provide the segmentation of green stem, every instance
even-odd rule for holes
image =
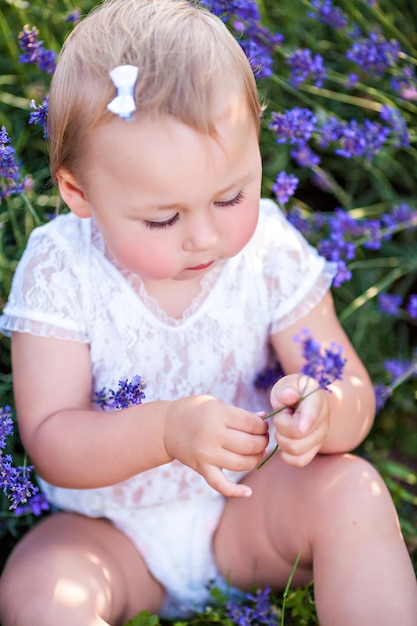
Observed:
[[[286,405],[280,408],[273,411],[262,417],[263,420],[266,420],[275,415],[281,412],[286,409],[290,408],[294,410],[294,411],[298,408],[302,401],[320,389],[319,386],[304,395],[305,390],[308,382],[307,380],[303,391],[297,402],[293,406]],[[258,465],[256,469],[260,469],[276,452],[279,448],[278,443],[271,453]]]
[[[290,587],[295,574],[295,572],[301,557],[301,550],[297,556],[296,560],[293,566],[288,580],[283,594],[282,611],[281,616],[281,620],[280,622],[281,626],[284,626],[285,613],[286,607],[286,602]]]

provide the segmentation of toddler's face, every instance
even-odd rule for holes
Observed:
[[[112,254],[123,267],[149,280],[184,280],[196,278],[223,259],[233,257],[244,247],[251,237],[257,224],[261,178],[261,163],[257,134],[247,114],[236,115],[230,110],[222,114],[216,126],[218,135],[217,139],[201,134],[171,116],[139,115],[130,122],[116,118],[93,132],[89,162],[91,166],[84,176],[84,191],[88,201],[89,211],[94,218]]]

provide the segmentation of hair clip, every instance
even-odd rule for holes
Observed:
[[[110,71],[110,76],[112,81],[117,89],[117,96],[106,106],[110,111],[125,119],[129,119],[136,108],[134,97],[134,89],[138,73],[138,69],[136,66],[128,65],[121,65]]]

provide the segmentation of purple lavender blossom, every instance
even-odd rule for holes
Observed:
[[[20,55],[19,59],[21,63],[30,63],[37,64],[40,69],[50,74],[54,73],[56,65],[56,53],[43,47],[43,41],[39,40],[39,31],[35,26],[31,29],[27,24],[19,34],[19,46],[23,53]]]
[[[345,85],[347,89],[352,89],[356,86],[359,81],[359,78],[357,74],[352,72],[348,73]]]
[[[380,32],[371,32],[368,38],[363,37],[354,42],[346,54],[347,59],[354,62],[362,71],[366,71],[379,77],[383,75],[387,69],[392,68],[398,61],[400,50],[400,46],[396,40],[387,41]]]
[[[315,11],[309,13],[312,18],[318,18],[321,22],[328,25],[337,30],[346,30],[348,23],[348,17],[339,7],[335,7],[331,1],[332,0],[312,0],[311,5]]]
[[[347,267],[345,261],[339,260],[337,263],[337,269],[332,285],[337,288],[341,286],[345,282],[350,281],[352,277],[352,273]]]
[[[312,338],[308,329],[303,329],[300,335],[295,337],[295,341],[302,344],[302,352],[305,363],[301,369],[301,373],[314,379],[318,384],[320,389],[325,389],[330,391],[328,388],[334,381],[342,379],[343,371],[347,361],[341,357],[343,348],[334,342],[330,346],[322,351],[321,344]]]
[[[296,149],[292,150],[290,154],[298,166],[308,168],[313,168],[319,165],[321,161],[320,157],[305,143],[304,144],[300,142],[299,146]]]
[[[403,202],[398,205],[394,205],[391,209],[391,213],[384,213],[381,218],[382,226],[389,228],[394,228],[400,224],[405,224],[412,221],[417,219],[417,213],[416,209],[412,209],[407,203]]]
[[[77,23],[81,18],[81,9],[78,7],[72,11],[65,17],[65,21],[68,23],[73,24]]]
[[[30,498],[28,502],[23,505],[19,505],[15,508],[14,512],[16,516],[20,516],[25,515],[31,513],[37,517],[41,516],[45,512],[50,511],[50,506],[45,494],[42,492],[38,492]]]
[[[103,388],[98,392],[93,395],[93,402],[99,405],[102,410],[108,409],[111,410],[116,410],[126,408],[133,405],[141,404],[145,396],[144,392],[145,384],[141,377],[137,375],[132,378],[130,382],[127,379],[118,381],[118,387],[117,391],[110,389]]]
[[[378,296],[378,306],[381,312],[385,313],[392,316],[398,316],[399,308],[402,303],[402,298],[400,295],[385,293],[387,292],[381,292]]]
[[[406,309],[408,313],[412,319],[417,319],[417,294],[412,294],[410,297],[406,306]]]
[[[287,110],[282,113],[273,112],[271,116],[271,121],[268,127],[275,133],[277,144],[286,143],[297,146],[305,146],[306,142],[309,140],[316,129],[317,123],[317,119],[313,112],[306,108],[295,107]]]
[[[277,381],[284,376],[284,373],[279,362],[277,360],[275,363],[264,368],[256,377],[254,383],[254,388],[265,391],[270,389]]]
[[[294,207],[288,211],[287,216],[287,220],[301,233],[306,237],[310,236],[312,229],[312,220],[304,216],[301,211],[298,207]]]
[[[399,70],[391,80],[391,84],[392,90],[406,100],[413,100],[417,99],[417,80],[414,66],[410,65],[406,65]]]
[[[326,70],[324,66],[322,56],[318,54],[312,55],[311,50],[307,49],[298,49],[289,55],[287,59],[287,63],[290,67],[291,71],[290,82],[293,86],[297,86],[310,78],[316,87],[322,87],[326,74]]]
[[[392,396],[395,388],[407,380],[417,377],[417,352],[415,351],[412,360],[407,362],[393,359],[385,361],[384,368],[389,376],[390,382],[387,386],[378,382],[374,387],[376,399],[376,405],[377,411],[381,410],[385,404],[388,398]]]
[[[410,137],[406,122],[398,109],[387,105],[383,105],[380,112],[380,116],[382,120],[387,122],[391,126],[394,137],[396,141],[396,145],[400,147],[408,147],[410,144]]]
[[[381,248],[381,222],[378,220],[364,220],[362,224],[363,235],[367,237],[367,241],[363,241],[363,247],[368,249],[377,250]]]
[[[20,194],[24,191],[26,179],[21,179],[20,168],[16,158],[15,150],[11,145],[11,140],[8,134],[5,126],[2,126],[0,132],[0,204],[6,198],[12,195]]]
[[[13,422],[11,418],[11,410],[9,406],[5,406],[4,408],[0,408],[0,489],[7,497],[11,502],[10,509],[15,510],[22,505],[26,505],[30,499],[39,493],[39,488],[30,482],[29,475],[34,466],[14,466],[11,454],[3,454],[2,450],[6,448],[8,438],[12,436],[14,432]],[[31,502],[29,502],[28,507],[31,508]]]
[[[39,488],[30,482],[29,475],[34,466],[14,466],[12,456],[9,454],[4,455],[0,454],[0,488],[11,502],[10,509],[13,510],[19,505],[27,503],[28,499],[39,492]]]
[[[322,126],[319,141],[320,147],[327,147],[332,143],[336,143],[335,153],[346,158],[359,157],[364,157],[370,161],[381,149],[385,143],[391,130],[378,123],[366,120],[361,124],[353,119],[348,122],[344,120],[339,121],[331,115],[326,123]]]
[[[393,391],[392,388],[381,383],[374,384],[374,389],[376,404],[376,412],[379,412],[385,405],[387,401],[392,395]]]
[[[278,618],[275,610],[271,602],[270,595],[271,591],[268,587],[263,590],[259,589],[254,593],[247,593],[244,601],[235,602],[231,601],[227,602],[226,607],[226,616],[230,619],[231,623],[241,626],[251,626],[257,624],[267,626],[276,626]]]
[[[11,410],[9,406],[5,406],[4,408],[0,408],[0,449],[5,449],[7,442],[8,438],[13,435],[14,429],[13,421],[11,417]]]
[[[283,40],[283,36],[277,33],[272,33],[265,27],[260,24],[261,18],[259,10],[256,2],[252,0],[201,0],[201,3],[226,23],[229,23],[237,35],[237,40],[248,58],[254,73],[257,78],[267,77],[272,75],[272,67],[273,61],[272,57],[275,47],[280,45]]]
[[[272,189],[279,203],[282,205],[286,204],[294,193],[297,187],[298,183],[298,179],[295,175],[291,174],[287,174],[285,171],[281,171],[278,175]]]
[[[36,101],[31,100],[30,104],[30,108],[32,111],[29,118],[29,124],[35,124],[40,125],[43,129],[43,134],[44,138],[48,138],[47,127],[48,101],[48,96],[46,96],[43,101],[40,105],[36,105]]]
[[[395,359],[391,359],[384,362],[384,367],[385,371],[389,374],[391,380],[402,377],[406,373],[410,366],[410,363],[402,361]]]

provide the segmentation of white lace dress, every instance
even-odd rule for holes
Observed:
[[[254,411],[269,410],[268,395],[254,387],[255,376],[268,364],[268,339],[271,333],[284,328],[310,311],[329,288],[334,271],[286,220],[273,201],[262,200],[258,227],[251,241],[237,256],[221,263],[203,278],[201,291],[180,319],[169,318],[148,295],[138,276],[130,275],[120,270],[106,253],[104,243],[93,221],[66,214],[33,231],[16,272],[8,302],[0,319],[0,327],[5,334],[16,331],[87,343],[91,351],[92,373],[92,393],[105,387],[117,389],[118,381],[140,375],[146,383],[146,401],[167,400],[194,394],[211,394],[230,404]],[[145,472],[119,484],[99,489],[64,489],[40,481],[48,499],[57,506],[95,516],[106,515],[106,511],[119,507],[130,509],[144,508],[213,491],[196,472],[176,461]],[[237,482],[243,474],[227,472]]]

